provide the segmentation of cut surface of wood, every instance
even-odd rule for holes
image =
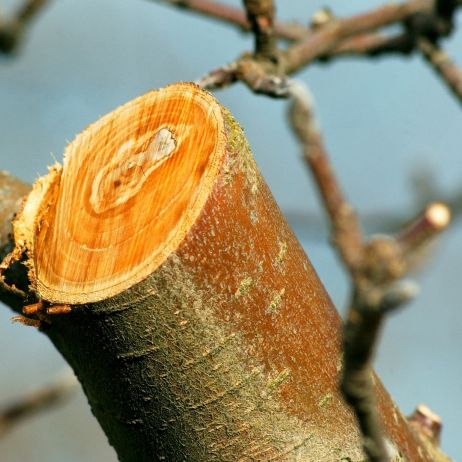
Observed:
[[[357,425],[337,386],[341,369],[341,321],[310,262],[284,218],[256,166],[241,128],[215,98],[191,84],[176,84],[134,100],[86,129],[67,149],[63,166],[56,166],[34,186],[14,224],[15,258],[25,257],[32,283],[26,297],[42,299],[42,304],[29,306],[24,313],[32,315],[43,305],[50,319],[40,327],[71,365],[82,384],[93,411],[122,462],[182,461],[213,462],[287,461],[326,462],[364,459]],[[377,400],[392,461],[429,462],[433,458],[377,380]],[[2,264],[7,267],[13,259],[10,255]]]
[[[176,248],[198,215],[210,190],[223,156],[223,122],[221,114],[211,102],[212,97],[192,85],[184,84],[149,93],[114,111],[86,129],[67,147],[56,193],[49,200],[45,214],[38,218],[34,238],[34,265],[37,290],[41,297],[52,302],[75,303],[101,300],[116,294],[145,278]]]

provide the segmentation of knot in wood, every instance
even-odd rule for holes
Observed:
[[[132,138],[124,143],[119,149],[109,164],[102,168],[93,181],[90,202],[95,213],[104,213],[126,202],[140,191],[150,174],[166,161],[172,154],[176,147],[176,142],[172,132],[167,128],[160,128],[152,137],[147,147],[143,150],[143,146],[153,133],[149,132],[137,139]]]

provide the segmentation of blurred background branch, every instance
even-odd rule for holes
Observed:
[[[64,403],[75,393],[78,388],[78,383],[73,373],[69,370],[47,385],[40,387],[8,404],[2,403],[0,409],[0,439],[17,425],[23,421],[43,412],[47,412],[55,407]]]
[[[20,6],[12,17],[8,18],[4,18],[0,16],[0,53],[10,54],[16,51],[22,40],[26,29],[32,21],[47,4],[50,0],[25,0]]]

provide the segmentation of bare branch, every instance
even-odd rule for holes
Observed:
[[[363,14],[343,19],[335,19],[329,22],[323,27],[303,40],[289,48],[285,54],[286,62],[285,70],[290,75],[320,57],[325,56],[345,39],[356,35],[360,35],[394,23],[399,23],[403,21],[408,17],[419,12],[430,12],[432,7],[432,2],[428,0],[413,0],[408,2],[399,4],[389,4],[375,9]]]
[[[416,283],[400,280],[407,273],[406,255],[411,253],[447,226],[449,222],[449,211],[443,204],[433,204],[395,239],[389,236],[378,236],[367,241],[363,240],[361,228],[352,207],[344,197],[331,167],[318,125],[315,119],[312,101],[307,89],[300,83],[276,76],[265,76],[262,68],[249,65],[243,69],[247,74],[243,79],[253,91],[275,97],[291,97],[289,119],[293,130],[302,147],[304,156],[313,174],[332,226],[332,239],[336,249],[350,273],[353,285],[351,302],[344,329],[344,361],[341,388],[345,398],[355,412],[363,437],[363,450],[371,462],[387,462],[389,458],[382,434],[380,419],[376,408],[371,364],[381,327],[387,313],[398,308],[414,298],[418,291]]]
[[[344,40],[324,57],[319,58],[328,61],[334,58],[345,56],[356,56],[377,57],[389,54],[410,54],[414,49],[414,44],[407,33],[402,33],[390,36],[378,33],[365,33]]]
[[[364,450],[371,462],[385,462],[389,460],[382,434],[380,419],[377,411],[374,392],[373,375],[371,364],[373,354],[384,318],[385,313],[405,303],[414,297],[416,292],[416,286],[412,284],[400,283],[382,290],[381,288],[371,287],[368,291],[363,287],[355,287],[344,330],[344,345],[343,372],[341,388],[346,400],[352,407],[356,415],[363,437]]]
[[[357,273],[352,275],[354,285],[352,299],[344,329],[344,364],[342,382],[342,390],[346,399],[354,409],[364,437],[364,450],[372,462],[386,462],[388,458],[381,436],[380,425],[374,398],[371,362],[381,328],[387,313],[400,307],[416,296],[418,289],[414,283],[400,280],[410,268],[408,262],[418,250],[449,224],[450,216],[448,208],[442,204],[431,204],[426,210],[395,238],[384,236],[379,236],[368,241],[363,249],[361,264]]]
[[[447,20],[451,21],[453,20],[453,16],[457,7],[461,3],[456,0],[435,0],[435,11],[438,16]]]
[[[345,199],[331,167],[318,125],[315,119],[312,101],[307,90],[300,83],[291,87],[292,102],[289,114],[291,125],[302,146],[304,156],[312,172],[330,219],[332,230],[332,240],[345,265],[351,273],[354,284],[352,305],[344,333],[344,365],[342,383],[342,393],[355,412],[363,437],[363,448],[371,462],[384,462],[388,459],[375,404],[370,364],[373,346],[376,342],[383,314],[378,308],[390,304],[389,296],[371,285],[365,291],[365,284],[357,277],[362,268],[366,245],[364,244],[361,230],[352,206]]]
[[[408,417],[409,422],[413,425],[416,430],[423,434],[437,445],[439,445],[442,426],[442,422],[440,417],[429,409],[426,405],[422,404],[418,406],[410,417]]]
[[[3,407],[0,411],[0,439],[9,431],[13,429],[16,425],[34,415],[48,410],[60,404],[71,396],[77,389],[77,380],[73,374],[69,372],[64,375],[49,385],[39,388],[16,401]]]
[[[411,0],[403,3],[390,4],[374,9],[366,13],[343,19],[332,17],[320,25],[316,23],[310,29],[298,24],[274,23],[274,35],[279,38],[297,42],[282,53],[281,72],[292,74],[316,60],[327,61],[333,58],[352,55],[359,56],[379,56],[392,53],[408,54],[415,50],[417,44],[411,34],[404,33],[393,36],[382,35],[375,32],[379,29],[395,23],[404,23],[415,16],[419,15],[427,17],[435,23],[437,11],[434,12],[434,5],[432,0]],[[156,0],[179,7],[234,25],[247,32],[251,30],[251,26],[246,17],[245,13],[241,10],[209,0]],[[453,10],[462,4],[462,0],[451,0]],[[447,36],[447,28],[442,31]]]
[[[214,70],[197,80],[195,83],[205,89],[210,91],[224,88],[236,82],[237,80],[237,76],[238,64],[235,62],[230,64]]]
[[[12,19],[4,19],[0,18],[0,53],[8,54],[14,52],[19,45],[24,34],[26,27],[31,20],[45,7],[49,0],[25,0]]]
[[[272,0],[243,0],[244,5],[247,12],[247,17],[255,37],[255,54],[265,57],[274,58],[276,53],[277,47],[274,30],[275,7]]]
[[[462,72],[446,53],[437,45],[425,38],[420,38],[418,41],[418,45],[419,49],[426,60],[440,77],[460,103],[462,103]]]
[[[251,31],[251,26],[244,11],[230,6],[221,4],[211,0],[155,0],[158,2],[182,8],[219,21],[236,26],[243,31],[247,32]],[[297,40],[304,36],[308,31],[307,27],[297,24],[276,23],[274,25],[274,33],[278,38],[293,41]]]
[[[305,86],[299,82],[292,82],[290,89],[291,103],[289,111],[289,118],[291,126],[302,146],[303,156],[311,171],[330,219],[332,230],[332,241],[339,250],[340,255],[345,265],[354,271],[358,264],[362,246],[362,233],[353,208],[344,197],[329,161],[320,130],[314,116],[312,98]]]

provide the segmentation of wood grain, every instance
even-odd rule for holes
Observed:
[[[223,153],[223,138],[217,135],[223,130],[223,121],[220,113],[211,102],[211,97],[193,86],[185,84],[150,93],[114,111],[86,129],[67,147],[56,201],[48,206],[46,215],[40,220],[34,246],[34,263],[36,270],[37,291],[41,297],[49,301],[67,303],[92,302],[113,296],[145,278],[176,248],[200,212],[217,172]]]

